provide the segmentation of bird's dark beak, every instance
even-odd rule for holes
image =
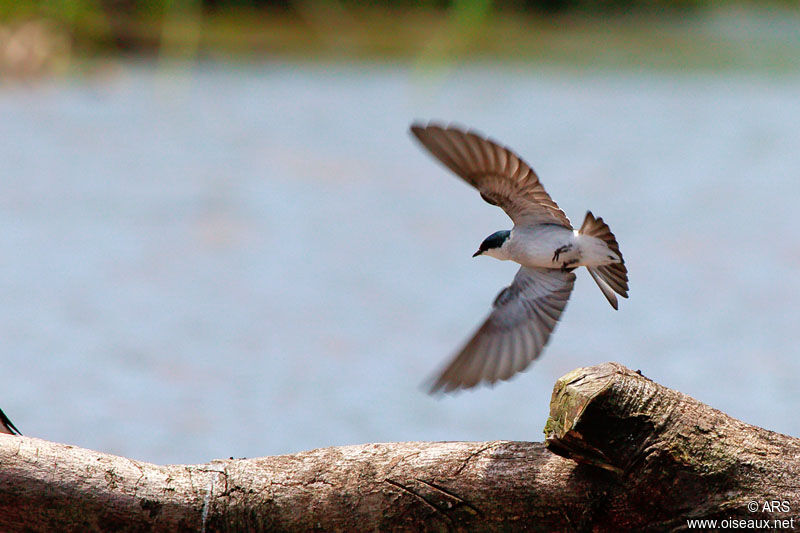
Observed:
[[[479,250],[475,252],[472,257],[476,257],[480,255],[482,255],[483,252],[480,250]]]

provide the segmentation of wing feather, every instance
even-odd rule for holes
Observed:
[[[508,356],[503,358],[498,358],[499,363],[498,365],[497,374],[493,377],[498,380],[503,380],[507,379],[514,374],[514,365],[517,357],[518,343],[517,336],[509,335],[506,338]]]
[[[495,299],[494,308],[488,317],[462,349],[449,363],[432,385],[431,392],[470,388],[481,382],[495,383],[500,380],[506,380],[529,366],[541,353],[557,323],[566,305],[575,282],[575,273],[553,269],[521,267],[510,286],[503,290]]]
[[[455,126],[442,126],[435,123],[424,125],[411,125],[411,132],[423,145],[447,167],[479,191],[484,200],[503,209],[516,225],[558,224],[571,229],[571,224],[565,214],[549,196],[531,167],[511,150],[473,131],[465,131]]]

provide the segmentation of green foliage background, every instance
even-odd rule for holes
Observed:
[[[276,56],[292,59],[410,59],[421,62],[450,61],[460,58],[570,63],[580,65],[654,66],[660,68],[712,67],[717,68],[737,67],[794,70],[800,68],[800,20],[797,0],[535,0],[369,0],[70,0],[18,1],[0,0],[0,25],[12,26],[30,20],[45,20],[68,37],[71,58],[134,54],[179,58],[262,59]]]

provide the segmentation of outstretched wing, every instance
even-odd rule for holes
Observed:
[[[493,305],[494,309],[480,328],[448,365],[431,387],[431,393],[472,387],[481,382],[495,383],[499,380],[506,380],[527,367],[541,354],[567,303],[576,278],[574,273],[554,269],[521,267],[511,285],[499,293]]]
[[[571,225],[565,214],[549,196],[531,167],[510,150],[472,131],[463,131],[455,127],[445,127],[433,123],[426,125],[411,125],[411,132],[426,148],[451,170],[477,189],[488,203],[501,207],[517,226],[548,223],[561,225],[571,229]]]

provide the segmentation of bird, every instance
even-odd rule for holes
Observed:
[[[505,381],[524,370],[540,356],[564,310],[573,288],[578,267],[585,267],[613,308],[618,309],[617,295],[628,298],[628,272],[616,238],[605,222],[588,211],[580,228],[575,230],[566,215],[546,192],[533,168],[510,149],[474,130],[466,130],[459,126],[432,122],[411,124],[410,133],[440,162],[477,190],[485,201],[504,210],[513,223],[513,229],[497,231],[483,240],[473,257],[484,256],[517,262],[520,266],[511,284],[495,297],[490,314],[432,382],[429,392],[434,393],[468,389],[482,383],[493,385],[499,381]]]
[[[3,433],[13,435],[21,435],[21,433],[15,426],[3,411],[0,408],[0,433]]]

